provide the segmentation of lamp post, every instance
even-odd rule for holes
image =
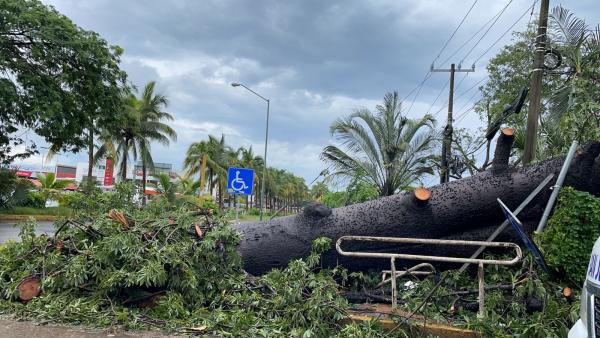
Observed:
[[[266,202],[265,190],[266,186],[267,162],[267,150],[268,138],[269,122],[270,100],[264,97],[243,84],[239,83],[230,83],[234,87],[242,87],[254,94],[265,101],[266,101],[267,105],[266,125],[265,136],[264,158],[264,162],[263,175],[261,187],[260,215],[260,221],[264,220],[263,219],[264,209]]]

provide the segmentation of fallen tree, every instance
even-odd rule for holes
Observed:
[[[332,209],[316,204],[308,205],[301,214],[260,222],[245,222],[234,226],[242,235],[242,240],[238,248],[247,271],[254,274],[261,274],[271,269],[285,266],[289,260],[309,255],[311,241],[322,236],[331,238],[335,242],[340,236],[351,235],[435,238],[446,239],[483,240],[505,219],[495,198],[500,198],[513,210],[550,174],[558,175],[565,157],[554,158],[527,166],[518,168],[509,166],[508,161],[514,137],[512,130],[504,129],[499,137],[491,169],[474,176],[429,188],[381,198],[373,201]],[[600,195],[600,142],[591,142],[579,150],[570,167],[564,184],[596,195]],[[323,255],[323,264],[328,267],[340,264],[352,270],[365,270],[371,268],[390,267],[386,260],[348,258],[340,256],[333,250]],[[528,231],[533,230],[542,213],[550,193],[550,185],[534,199],[519,216]],[[409,253],[447,255],[470,255],[473,249],[466,248],[461,252],[455,248],[411,246],[403,248],[402,252]],[[389,247],[356,243],[346,246],[347,250],[391,251]],[[511,230],[507,230],[500,239],[513,239]],[[414,262],[398,261],[398,266],[407,266]]]

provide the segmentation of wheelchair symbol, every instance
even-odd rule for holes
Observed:
[[[235,179],[231,181],[231,187],[235,192],[239,192],[244,190],[248,188],[248,187],[244,181],[239,177],[240,171],[236,171],[236,175]]]

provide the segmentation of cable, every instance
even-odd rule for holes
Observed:
[[[462,63],[478,45],[489,32],[491,29],[497,22],[502,15],[513,1],[514,0],[509,0],[509,1],[500,12],[499,14],[494,20],[484,33],[462,59],[461,62]]]
[[[457,96],[454,99],[455,102],[469,92],[475,88],[489,77],[487,76],[478,81],[468,89],[462,92]],[[446,102],[441,108],[432,115],[437,116],[442,110],[448,106],[448,105]],[[477,93],[477,92],[472,96],[474,97]],[[463,105],[463,108],[459,109],[459,111],[463,109],[464,107]]]
[[[495,18],[501,14],[500,10],[498,13],[497,13],[493,16],[482,26],[468,39],[459,47],[449,56],[440,64],[444,65],[445,64],[457,54],[472,40],[492,22]]]
[[[407,99],[416,89],[417,91],[414,98],[411,102],[410,106],[409,107],[406,111],[406,114],[408,114],[412,108],[416,100],[416,99],[419,95],[424,84],[431,76],[431,72],[429,70],[419,85],[411,90],[407,96]]]
[[[504,37],[511,31],[516,24],[520,22],[523,17],[531,10],[529,9],[533,9],[537,0],[531,5],[531,6],[527,8],[525,12],[504,32],[499,38],[495,40],[493,44],[488,47],[474,62],[475,63],[476,63],[486,54]]]
[[[426,114],[430,114],[429,113],[441,95],[444,91],[445,89],[448,85],[450,80],[448,79],[444,86],[441,89],[438,93],[435,99],[430,106],[426,113]],[[439,112],[439,111],[435,113],[434,116],[438,114]]]
[[[432,64],[436,62],[450,42],[453,38],[458,30],[462,25],[474,7],[478,1],[479,0],[475,0],[467,12],[463,17],[459,24],[446,42],[434,60],[433,60]]]
[[[465,15],[464,15],[459,24],[455,29],[432,62],[432,65],[437,61],[448,45],[467,18],[476,4],[477,4],[478,0],[475,0]],[[413,88],[407,96],[407,99],[416,90],[415,96],[412,100],[410,105],[406,112],[407,115],[411,110],[420,93],[422,88],[425,83],[432,75],[429,69],[421,82],[417,87]]]

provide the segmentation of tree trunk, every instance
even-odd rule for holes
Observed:
[[[92,178],[93,169],[94,147],[94,143],[93,128],[90,128],[88,138],[88,161],[87,180],[87,184],[86,191],[91,191],[91,188],[95,185]]]
[[[141,160],[142,162],[142,205],[146,205],[146,201],[147,197],[146,192],[146,182],[147,178],[146,167],[146,162],[144,158],[144,156],[143,155]]]
[[[217,182],[218,186],[219,202],[219,206],[222,210],[224,206],[223,201],[223,193],[222,184],[219,182]]]
[[[565,157],[558,157],[524,167],[517,168],[511,167],[500,173],[488,170],[476,175],[429,188],[427,198],[416,198],[415,192],[394,195],[363,203],[332,209],[320,206],[317,212],[308,207],[301,214],[276,218],[267,222],[245,222],[234,225],[244,236],[238,250],[243,258],[245,270],[253,274],[263,273],[273,268],[281,268],[293,259],[305,257],[309,254],[312,240],[324,236],[332,239],[334,244],[340,236],[353,235],[475,240],[485,240],[505,218],[496,200],[500,197],[509,208],[514,209],[550,174],[558,175]],[[600,142],[592,142],[578,152],[570,168],[564,184],[600,196]],[[323,255],[323,266],[334,266],[338,263],[352,270],[363,270],[379,268],[389,268],[389,260],[381,259],[352,258],[341,256],[333,249]],[[551,183],[518,215],[527,231],[532,231],[537,224],[550,194]],[[402,247],[402,253],[408,253],[458,257],[471,255],[477,248],[469,247],[438,247],[413,245]],[[394,252],[398,247],[391,248],[384,245],[375,245],[355,242],[343,245],[345,250]],[[511,240],[521,244],[509,226],[499,240]],[[397,260],[398,266],[413,266],[417,262]]]
[[[122,160],[121,177],[121,183],[125,183],[126,182],[126,178],[128,150],[128,144],[129,140],[126,138],[124,144],[125,142],[125,146],[123,150]]]
[[[509,161],[511,153],[512,146],[514,141],[514,130],[511,128],[503,128],[500,133],[497,142],[492,163],[492,170],[497,174],[502,172],[508,169]]]

